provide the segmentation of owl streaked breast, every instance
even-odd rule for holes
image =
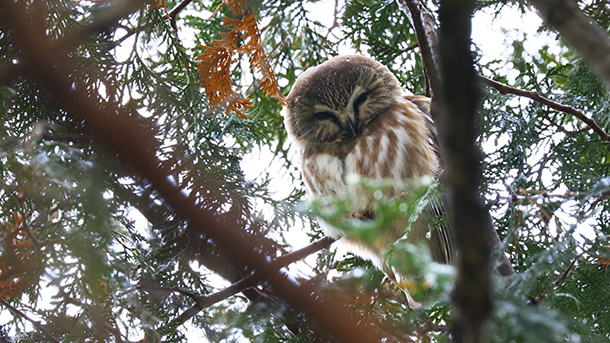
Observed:
[[[346,179],[351,175],[373,179],[388,179],[405,180],[425,176],[431,176],[436,174],[438,170],[438,162],[430,137],[428,116],[420,111],[414,104],[403,98],[398,98],[393,106],[373,121],[353,141],[323,147],[306,145],[298,147],[301,160],[301,170],[310,196],[321,196],[333,194],[343,195],[348,191]]]

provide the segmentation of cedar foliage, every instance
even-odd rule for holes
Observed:
[[[204,341],[308,342],[328,340],[304,314],[293,312],[262,283],[255,292],[244,292],[207,307],[183,324],[175,320],[194,304],[193,295],[207,295],[243,278],[250,271],[238,270],[206,239],[194,240],[186,234],[189,223],[175,214],[143,178],[116,163],[113,155],[91,142],[93,133],[85,131],[37,84],[11,69],[24,64],[10,30],[0,22],[0,235],[0,298],[2,339],[11,342],[157,341],[184,342],[192,334]],[[65,57],[79,63],[81,74],[73,76],[94,84],[87,92],[103,106],[117,104],[155,134],[162,148],[156,152],[169,174],[184,191],[221,217],[238,217],[253,241],[271,243],[273,257],[291,250],[285,236],[287,228],[304,227],[314,239],[321,235],[309,213],[318,209],[303,210],[304,189],[294,166],[282,122],[281,101],[300,72],[335,55],[339,45],[347,45],[388,65],[406,89],[421,95],[426,90],[414,32],[407,17],[393,1],[339,1],[338,26],[331,30],[315,20],[316,3],[273,0],[254,2],[193,0],[177,17],[175,31],[167,14],[179,4],[170,0],[157,2],[89,34],[87,39],[64,51]],[[610,166],[608,145],[573,116],[487,88],[482,106],[481,141],[485,148],[483,194],[489,202],[495,223],[518,274],[509,278],[496,278],[495,312],[488,329],[491,342],[604,342],[610,338],[610,243]],[[382,323],[384,328],[424,342],[447,342],[445,326],[451,319],[448,290],[442,286],[422,290],[429,301],[421,311],[411,311],[373,265],[352,255],[335,255],[334,250],[320,252],[311,279],[353,311]],[[583,111],[608,133],[610,128],[608,92],[569,48],[526,50],[523,39],[506,39],[512,52],[500,60],[478,65],[480,74],[518,88],[535,91],[552,100]],[[114,9],[113,1],[32,1],[43,14],[51,36],[58,39],[83,29]],[[601,0],[579,4],[587,14],[608,31],[610,14]],[[531,12],[527,4],[485,0],[477,11],[501,11],[512,5]],[[253,166],[242,161],[262,157],[264,151],[273,157],[261,175],[252,175]],[[426,276],[441,272],[421,257],[418,272]],[[278,178],[291,186],[293,191],[274,193]],[[543,27],[538,32],[558,42],[556,35]],[[241,69],[246,60],[256,72]]]

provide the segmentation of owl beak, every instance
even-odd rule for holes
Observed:
[[[345,133],[345,137],[346,136],[350,138],[354,138],[358,136],[359,130],[360,121],[357,115],[349,110],[345,110],[343,113],[339,114],[340,121],[340,125]]]
[[[355,138],[358,135],[359,131],[359,121],[358,117],[354,117],[348,124],[348,129],[350,133],[351,137]]]

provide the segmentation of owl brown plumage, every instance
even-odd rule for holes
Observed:
[[[428,113],[430,99],[406,94],[393,74],[383,65],[369,58],[357,55],[335,57],[319,66],[307,70],[297,80],[287,99],[288,104],[284,121],[289,135],[296,144],[301,160],[300,168],[310,197],[314,198],[331,195],[349,197],[353,200],[350,210],[354,213],[364,213],[373,207],[373,200],[352,186],[348,180],[351,176],[373,180],[390,179],[404,181],[436,176],[439,170],[439,164],[433,141],[433,125]],[[408,238],[413,241],[427,241],[436,260],[447,263],[452,261],[451,239],[447,232],[431,232],[426,222],[418,219]],[[383,237],[379,237],[374,245],[364,245],[359,242],[349,242],[357,248],[355,252],[370,258],[387,273],[392,274],[384,265],[382,257],[388,247],[404,234],[407,221],[398,221]],[[341,237],[341,232],[322,222],[322,226],[330,236]],[[433,205],[430,212],[439,212]],[[389,196],[402,196],[390,192]]]

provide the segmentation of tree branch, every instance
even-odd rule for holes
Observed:
[[[437,35],[435,29],[435,21],[433,15],[421,0],[398,0],[399,6],[408,14],[410,14],[412,23],[415,29],[418,40],[417,44],[420,48],[420,52],[426,76],[426,86],[431,96],[430,114],[438,127],[439,122],[438,97],[442,91],[442,77],[438,65],[438,52]],[[506,276],[514,274],[515,272],[506,254],[503,254],[501,262],[496,269],[501,275]],[[490,232],[488,233],[495,245],[500,245],[501,241],[493,225],[488,228]],[[443,154],[443,146],[438,147],[442,156]]]
[[[39,321],[36,321],[29,317],[24,313],[14,307],[5,300],[1,300],[0,303],[6,307],[12,312],[28,321],[40,332],[50,341],[54,343],[60,343],[60,341],[53,337],[44,327]]]
[[[446,179],[446,193],[449,200],[452,226],[454,229],[458,251],[457,274],[452,297],[453,311],[452,334],[454,342],[478,343],[485,341],[485,323],[492,310],[492,291],[491,274],[493,265],[491,259],[492,249],[498,238],[493,227],[492,219],[479,194],[481,175],[481,153],[476,142],[478,134],[476,127],[480,93],[471,45],[471,19],[475,5],[475,0],[441,0],[439,10],[439,59],[442,84],[438,127],[442,146],[441,150]]]
[[[440,93],[440,77],[436,55],[436,44],[437,40],[434,17],[432,14],[421,0],[399,0],[398,3],[402,10],[408,14],[410,14],[411,20],[417,36],[417,43],[419,47],[422,58],[423,67],[426,77],[427,92],[426,96],[431,97],[435,102],[435,96]]]
[[[0,179],[0,187],[14,199],[18,206],[19,214],[22,219],[21,224],[21,228],[25,231],[27,236],[38,250],[43,245],[47,242],[40,242],[31,229],[28,222],[28,218],[27,209],[24,202],[25,195],[23,194],[21,190],[17,191],[13,191],[5,182],[3,179]]]
[[[548,25],[559,32],[563,40],[577,52],[583,60],[605,84],[607,89],[610,89],[610,40],[604,30],[582,12],[574,0],[530,0],[531,4],[538,9],[540,15]]]
[[[328,38],[332,31],[340,26],[339,19],[339,0],[335,0],[333,18],[334,18],[332,23],[330,27],[328,27],[327,32],[324,38],[324,40],[328,40]]]
[[[545,299],[548,292],[552,286],[558,286],[566,280],[570,272],[573,268],[574,267],[577,260],[578,259],[573,259],[561,276],[551,284],[546,287],[542,294],[536,297],[532,298],[529,299],[529,303],[536,305],[543,301]]]
[[[547,106],[552,109],[572,115],[583,122],[599,136],[602,141],[606,142],[610,142],[610,136],[601,128],[597,124],[594,120],[588,117],[581,111],[567,105],[560,104],[540,95],[535,91],[529,91],[516,88],[503,84],[483,76],[479,77],[483,84],[494,87],[501,95],[512,94],[528,98]]]
[[[259,275],[251,274],[221,291],[208,295],[200,295],[195,299],[196,303],[167,325],[171,327],[177,324],[183,324],[202,310],[216,303],[224,300],[232,296],[255,286],[261,281]]]
[[[176,24],[178,14],[192,2],[194,0],[183,0],[169,12],[168,15],[170,19],[170,24],[173,29],[174,27],[174,30],[178,31],[177,24],[177,22]]]
[[[426,320],[423,326],[417,329],[416,332],[420,335],[422,335],[431,332],[449,332],[450,329],[448,325],[439,325],[432,322],[428,320]]]
[[[188,296],[195,300],[196,304],[192,306],[171,322],[168,326],[172,327],[176,324],[181,325],[205,308],[230,297],[247,289],[254,287],[262,280],[261,275],[255,272],[224,289],[210,295],[197,295],[180,289],[172,288],[160,288],[167,291],[179,292]],[[305,247],[279,257],[271,263],[278,269],[300,260],[318,251],[329,247],[336,240],[327,236],[312,243]]]

